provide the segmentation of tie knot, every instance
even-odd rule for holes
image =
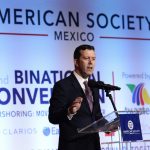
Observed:
[[[85,91],[89,93],[90,91],[90,87],[88,85],[88,81],[85,81],[83,82],[85,86]]]
[[[83,84],[84,82],[85,90],[89,90],[88,81],[84,81]]]
[[[83,82],[85,86],[88,86],[88,81],[86,80]]]

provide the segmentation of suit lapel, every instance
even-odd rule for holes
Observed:
[[[72,79],[72,84],[75,89],[76,93],[78,93],[79,95],[79,92],[82,96],[84,94],[83,90],[80,85],[78,81],[72,72],[71,78],[72,76],[71,81]]]

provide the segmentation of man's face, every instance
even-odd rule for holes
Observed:
[[[75,69],[78,74],[84,78],[87,78],[88,77],[93,73],[95,65],[95,58],[96,60],[95,52],[92,50],[85,49],[87,50],[83,50],[79,53],[81,54],[79,59],[74,60],[75,62]]]

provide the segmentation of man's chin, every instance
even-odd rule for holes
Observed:
[[[88,74],[87,72],[85,76],[88,77],[92,75],[94,73],[92,72],[88,72]]]

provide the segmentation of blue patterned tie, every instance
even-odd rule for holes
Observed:
[[[93,99],[92,92],[89,86],[88,87],[88,82],[86,81],[84,81],[85,89],[85,94],[88,101],[91,112],[92,112],[93,108]]]

